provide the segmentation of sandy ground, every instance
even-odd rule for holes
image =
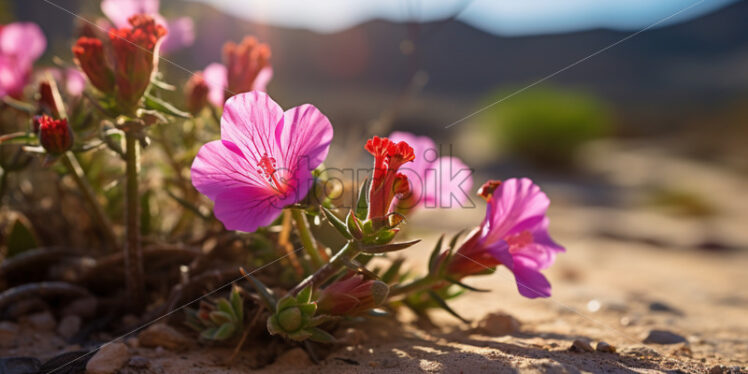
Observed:
[[[748,199],[741,192],[746,191],[746,179],[709,165],[668,158],[646,149],[632,153],[625,149],[609,155],[604,167],[589,166],[603,174],[612,186],[625,191],[617,205],[604,207],[584,204],[562,184],[550,184],[547,190],[554,200],[550,213],[553,236],[568,249],[546,273],[553,286],[553,298],[529,300],[518,295],[512,275],[504,269],[490,276],[467,279],[469,285],[493,290],[488,293],[470,293],[450,303],[452,307],[474,323],[468,326],[444,312],[432,313],[436,327],[426,327],[405,311],[395,317],[379,318],[357,325],[362,332],[348,336],[352,344],[342,345],[315,366],[299,348],[288,352],[259,372],[380,373],[419,372],[474,373],[517,372],[590,373],[682,373],[746,372],[748,368],[748,236]],[[123,372],[186,373],[246,373],[253,360],[251,352],[241,353],[230,367],[223,365],[231,349],[205,348],[179,353],[135,347],[132,353],[149,358],[149,369],[124,368]],[[701,176],[704,182],[686,184],[712,203],[720,213],[709,218],[686,218],[640,205],[642,188],[660,180],[675,183]],[[416,270],[423,269],[440,230],[452,232],[480,222],[483,212],[480,207],[464,211],[421,212],[410,221],[414,227],[430,227],[430,231],[408,234],[425,238],[423,244],[407,251],[408,264]],[[490,312],[505,312],[521,322],[518,332],[494,337],[473,327]],[[604,341],[617,348],[617,353],[569,351],[574,340]],[[687,341],[675,344],[646,344],[642,342],[651,330],[666,330],[684,337]],[[59,339],[24,348],[24,353],[48,356],[66,347]],[[632,178],[622,177],[625,170],[639,163]],[[19,349],[0,349],[0,357],[19,353]],[[30,331],[26,339],[39,342],[45,335],[33,338]],[[644,165],[657,172],[644,174]]]

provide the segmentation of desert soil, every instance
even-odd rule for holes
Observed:
[[[492,290],[487,293],[469,293],[451,303],[451,307],[473,322],[468,325],[441,311],[432,313],[433,326],[429,326],[404,310],[395,317],[371,319],[358,325],[360,333],[339,331],[346,341],[315,366],[300,348],[291,350],[258,372],[379,373],[420,372],[473,373],[517,372],[590,373],[711,373],[746,372],[748,364],[748,225],[748,181],[743,177],[718,167],[659,154],[656,149],[622,149],[607,153],[604,165],[588,164],[589,170],[606,181],[608,190],[623,191],[614,205],[585,204],[580,192],[561,183],[548,183],[546,190],[554,200],[550,212],[553,236],[568,249],[546,273],[553,286],[553,298],[529,300],[518,295],[512,275],[504,269],[492,275],[468,279],[469,285]],[[131,354],[145,357],[149,365],[141,369],[126,365],[122,372],[187,373],[247,373],[253,359],[251,341],[229,367],[224,364],[232,348],[194,348],[186,352],[130,347]],[[424,243],[407,252],[408,264],[417,271],[423,268],[439,231],[455,232],[464,227],[479,223],[484,210],[480,207],[459,211],[422,211],[411,220],[413,227],[430,227],[429,231],[408,234],[425,238]],[[647,187],[683,184],[715,207],[716,213],[708,217],[687,217],[644,204]],[[58,337],[24,326],[17,344],[0,349],[0,356],[34,355],[45,358],[70,348]],[[507,313],[519,321],[518,329],[492,332],[477,327],[489,313]],[[651,330],[664,330],[682,337],[684,341],[673,344],[643,343]],[[569,350],[576,340],[589,341],[593,349],[601,341],[615,347],[616,352]]]

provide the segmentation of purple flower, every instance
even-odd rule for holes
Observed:
[[[416,157],[413,163],[404,166],[399,170],[408,177],[410,184],[410,194],[396,201],[397,209],[402,212],[408,212],[420,206],[431,208],[437,207],[442,208],[461,206],[469,199],[467,192],[471,190],[473,185],[472,172],[460,159],[453,157],[439,157],[440,152],[431,138],[424,136],[418,136],[405,132],[393,132],[388,138],[395,142],[404,141],[412,146]]]
[[[306,104],[285,111],[264,92],[253,91],[233,96],[227,100],[221,121],[221,140],[213,141],[204,145],[199,151],[192,165],[192,181],[195,188],[215,202],[215,215],[230,230],[253,231],[272,222],[285,206],[296,203],[305,197],[313,182],[311,171],[321,164],[328,152],[333,133],[329,120],[314,106]]]
[[[46,39],[40,28],[35,23],[21,22],[0,26],[0,96],[10,95],[19,97],[24,87],[28,81],[33,64],[42,54],[46,47]]]
[[[129,20],[130,17],[137,14],[144,14],[153,17],[157,23],[166,28],[168,32],[160,47],[160,52],[164,54],[192,45],[195,39],[194,24],[191,18],[187,17],[182,17],[171,20],[167,20],[159,14],[160,0],[103,0],[101,3],[102,12],[109,18],[116,28],[123,28],[130,27]]]
[[[555,260],[556,254],[566,250],[552,240],[548,232],[549,220],[545,213],[551,201],[529,178],[509,179],[503,182],[489,181],[481,189],[479,193],[487,199],[488,204],[485,218],[481,225],[475,229],[455,253],[450,256],[446,268],[447,273],[458,278],[483,272],[502,264],[511,270],[515,276],[520,294],[528,298],[549,297],[551,288],[550,283],[540,271],[549,267]]]

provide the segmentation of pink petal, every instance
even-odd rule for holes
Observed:
[[[283,157],[280,147],[280,132],[284,114],[281,107],[265,93],[258,91],[252,91],[233,96],[226,101],[221,121],[221,138],[236,144],[243,154],[255,168],[259,165],[262,158],[266,155],[275,159],[278,163],[278,169],[288,169],[289,165],[282,163]]]
[[[194,24],[193,20],[188,17],[181,17],[173,20],[167,21],[167,28],[168,32],[161,46],[161,51],[165,54],[192,45],[195,39]]]
[[[227,189],[216,197],[214,211],[215,215],[224,225],[229,230],[238,230],[248,232],[254,232],[258,228],[269,224],[280,215],[285,204],[279,203],[275,198],[276,196],[264,188],[246,185],[248,186]]]
[[[253,90],[263,91],[267,91],[266,88],[273,76],[273,70],[271,66],[268,66],[262,69],[261,69],[254,81],[253,86]]]
[[[431,166],[431,170],[427,173],[426,182],[426,194],[425,199],[427,207],[431,204],[440,208],[452,208],[463,207],[466,202],[470,200],[469,194],[472,190],[473,182],[472,176],[473,170],[466,166],[460,159],[453,157],[441,157]]]
[[[81,95],[85,89],[86,82],[85,77],[82,72],[75,68],[67,68],[65,71],[65,81],[66,91],[72,96],[76,97]]]
[[[225,90],[228,84],[227,79],[227,69],[223,64],[217,63],[211,63],[203,70],[203,76],[209,88],[209,94],[208,99],[215,107],[222,107],[224,104]]]
[[[502,182],[500,186],[495,190],[493,195],[488,204],[486,223],[490,226],[491,235],[502,239],[516,227],[526,220],[544,216],[549,205],[550,201],[537,185],[527,178],[517,179],[512,178]]]
[[[512,272],[514,273],[518,288],[520,294],[528,298],[549,297],[551,294],[551,286],[546,277],[535,268],[533,262],[523,257],[515,257]]]
[[[4,26],[0,32],[0,54],[8,56],[14,56],[17,60],[19,64],[29,65],[42,55],[46,47],[46,39],[41,29],[36,24],[28,22],[16,22]]]
[[[128,20],[132,15],[139,14],[143,14],[154,15],[158,14],[159,8],[159,0],[103,0],[101,4],[101,10],[114,24],[118,28],[130,26]]]
[[[255,171],[256,167],[250,164],[235,144],[225,140],[224,141],[216,140],[203,145],[196,156],[191,168],[191,176],[192,182],[196,189],[212,200],[227,189],[234,189],[245,186],[265,187],[265,183]]]
[[[305,104],[288,110],[284,114],[283,126],[280,130],[280,147],[284,150],[282,159],[285,166],[300,171],[311,171],[318,167],[326,158],[333,135],[332,126],[328,118],[315,107],[309,104]]]
[[[20,96],[23,92],[24,87],[28,83],[32,67],[30,64],[20,63],[15,58],[8,56],[0,55],[0,97],[7,95]]]

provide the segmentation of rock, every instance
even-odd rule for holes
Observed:
[[[9,374],[30,374],[37,373],[41,367],[41,363],[38,359],[31,357],[8,357],[4,358],[0,358],[0,373]]]
[[[490,336],[501,336],[516,333],[520,327],[520,322],[511,315],[501,312],[494,312],[486,315],[479,321],[475,327],[475,330]]]
[[[585,339],[575,339],[569,349],[569,351],[579,353],[588,352],[592,352],[594,351],[589,341]]]
[[[128,366],[138,369],[145,369],[149,367],[150,366],[150,362],[146,357],[138,356],[134,356],[128,361]]]
[[[627,355],[638,357],[658,357],[661,355],[657,351],[645,346],[635,346],[631,347],[627,347],[622,350],[621,353]]]
[[[56,322],[54,316],[48,311],[32,314],[25,318],[25,321],[32,327],[39,330],[49,331],[54,330],[56,326]]]
[[[81,317],[74,315],[68,315],[63,317],[58,326],[57,331],[60,336],[66,339],[72,338],[80,329],[82,322]]]
[[[341,330],[336,333],[335,336],[339,343],[346,345],[353,346],[361,344],[368,339],[366,333],[358,329],[352,328],[346,328],[348,329]]]
[[[660,312],[664,312],[673,314],[681,316],[684,315],[682,311],[667,304],[663,302],[655,301],[650,303],[648,307],[650,311]]]
[[[602,341],[597,343],[596,347],[596,351],[600,352],[609,353],[615,353],[616,351],[615,345],[614,347],[606,342]]]
[[[159,346],[170,350],[182,350],[190,346],[193,341],[172,327],[165,324],[153,324],[138,335],[138,346],[155,348]]]
[[[94,356],[90,359],[86,365],[86,374],[113,374],[125,364],[129,358],[129,352],[127,346],[122,343],[111,343],[101,347]]]
[[[35,312],[44,311],[49,309],[49,306],[42,299],[38,298],[31,298],[27,299],[24,299],[17,302],[11,304],[6,310],[5,315],[8,319],[16,320],[21,319],[26,316]]]
[[[666,330],[651,330],[648,335],[643,341],[644,343],[653,344],[675,344],[685,342],[687,342],[686,338],[682,336]]]
[[[276,360],[276,365],[281,365],[285,367],[299,367],[308,368],[313,365],[312,361],[309,359],[308,355],[302,348],[296,347],[285,352],[280,355]]]
[[[14,345],[19,331],[18,325],[12,322],[8,321],[0,321],[0,347],[5,348],[10,347]]]
[[[82,318],[89,318],[95,316],[97,310],[98,304],[98,300],[94,297],[86,297],[84,298],[80,298],[72,302],[63,308],[61,315],[64,316],[72,315],[76,315]]]
[[[719,374],[728,373],[728,368],[723,365],[715,365],[711,367],[708,373],[711,374]]]

